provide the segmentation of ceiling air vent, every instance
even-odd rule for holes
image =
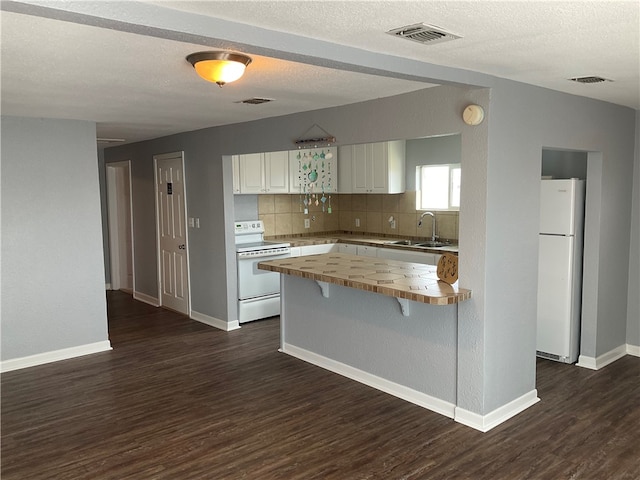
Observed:
[[[602,77],[596,76],[585,76],[583,77],[578,77],[570,78],[571,81],[575,81],[575,82],[588,84],[606,82],[610,82],[613,80],[606,79]]]
[[[273,99],[263,98],[254,97],[254,98],[247,99],[236,102],[234,103],[257,105],[270,102],[274,100]]]
[[[424,44],[433,44],[462,38],[462,36],[454,34],[439,27],[432,25],[428,25],[421,23],[411,25],[398,28],[385,32],[391,35],[403,38]]]

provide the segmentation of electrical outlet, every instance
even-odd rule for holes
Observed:
[[[304,219],[304,227],[305,229],[310,228],[310,219]]]
[[[360,220],[361,219],[357,218],[355,220],[355,225],[356,227],[360,227]]]

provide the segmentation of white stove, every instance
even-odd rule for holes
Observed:
[[[266,318],[280,314],[280,273],[258,270],[258,263],[263,261],[290,257],[290,244],[285,242],[277,242],[263,241],[264,227],[262,220],[236,222],[234,227],[238,274],[238,317],[240,323]]]

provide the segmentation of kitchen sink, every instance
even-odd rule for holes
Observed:
[[[399,240],[395,241],[384,242],[390,246],[391,245],[410,246],[428,248],[434,248],[446,246],[451,245],[448,243],[436,241],[430,241],[426,242],[407,240]]]
[[[418,243],[414,246],[421,247],[425,247],[434,248],[441,247],[449,245],[448,243],[436,241],[430,241],[428,242]]]
[[[399,241],[395,241],[385,242],[385,243],[393,245],[403,245],[408,246],[415,245],[415,242],[413,242],[409,240],[397,240]]]

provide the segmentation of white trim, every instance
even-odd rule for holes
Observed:
[[[112,288],[111,283],[105,283],[105,290],[112,290]]]
[[[640,346],[632,345],[627,343],[626,348],[626,353],[633,356],[640,357]]]
[[[111,343],[108,340],[104,341],[56,350],[19,358],[7,360],[0,362],[0,370],[2,373],[11,371],[54,362],[106,351],[112,350]]]
[[[594,370],[598,370],[608,365],[621,358],[627,354],[628,345],[623,344],[595,358],[580,355],[576,364],[577,366]]]
[[[535,389],[485,415],[481,415],[456,406],[454,419],[455,421],[480,431],[484,433],[513,417],[541,400],[537,396],[537,390]]]
[[[235,330],[240,328],[239,320],[236,320],[231,322],[227,322],[223,320],[213,317],[194,311],[192,311],[190,317],[192,319],[204,324],[226,331],[230,331]]]
[[[130,237],[132,283],[131,288],[135,289],[135,245],[133,209],[133,190],[131,168],[131,160],[125,161],[106,163],[107,204],[108,234],[110,277],[113,290],[121,290],[120,254],[122,254],[119,241],[118,224],[118,220],[119,212],[117,202],[119,192],[118,183],[116,175],[118,171],[126,171],[128,194],[128,210]]]
[[[280,351],[292,356],[346,377],[417,405],[453,419],[455,410],[455,405],[451,403],[377,376],[345,364],[284,342]]]
[[[160,305],[158,298],[139,292],[135,291],[133,293],[133,299],[138,300],[156,307],[159,307]]]

